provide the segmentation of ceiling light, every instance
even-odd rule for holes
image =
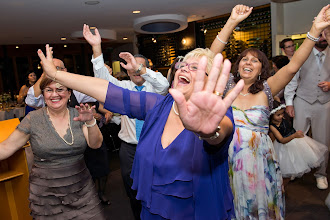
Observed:
[[[64,45],[64,48],[68,47],[66,46],[68,45]]]
[[[135,14],[138,14],[142,11],[136,10],[131,13]]]
[[[127,37],[123,37],[123,40],[127,40],[128,38]]]
[[[65,37],[61,37],[61,40],[64,41],[67,39]]]
[[[96,5],[100,3],[99,1],[86,1],[85,4],[88,5]]]
[[[186,29],[188,25],[187,18],[186,16],[178,14],[159,14],[157,15],[147,16],[138,18],[134,20],[134,30],[139,33],[150,34],[159,34],[172,33],[180,31]]]
[[[20,48],[18,47],[20,46],[16,46],[16,49]]]

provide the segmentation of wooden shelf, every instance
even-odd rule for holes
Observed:
[[[29,175],[26,158],[25,151],[25,147],[30,146],[27,144],[16,152],[10,157],[4,160],[0,161],[0,219],[11,220],[22,220],[20,219],[29,220],[33,218],[30,215],[29,202],[28,198],[29,194]],[[16,128],[20,122],[17,118],[8,120],[0,121],[0,142],[4,141]]]
[[[9,172],[1,173],[0,176],[0,182],[1,182],[13,179],[20,176],[24,175],[24,173],[23,172],[15,171],[7,171]]]

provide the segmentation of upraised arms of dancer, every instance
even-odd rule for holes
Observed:
[[[241,90],[243,86],[243,82],[238,83],[236,87],[232,91],[225,99],[222,99],[220,95],[215,94],[215,91],[220,94],[222,93],[227,82],[231,65],[228,60],[224,61],[221,54],[218,54],[215,58],[210,74],[206,83],[205,80],[206,59],[202,58],[199,63],[194,90],[189,100],[186,100],[181,92],[174,89],[170,91],[177,104],[181,120],[186,129],[193,131],[204,137],[212,136],[225,115],[228,108]],[[54,79],[61,84],[82,92],[95,98],[99,101],[104,103],[105,101],[109,83],[105,80],[97,78],[73,74],[62,71],[57,71],[52,61],[52,53],[49,45],[46,45],[46,52],[47,56],[45,57],[42,51],[38,49],[38,54],[42,62],[43,68],[48,77]],[[209,140],[207,141],[211,144],[217,144]],[[223,65],[221,76],[220,75],[221,65]]]
[[[225,25],[214,40],[210,48],[211,51],[215,53],[215,54],[220,52],[221,53],[225,47],[230,36],[232,32],[238,24],[244,20],[251,14],[253,7],[251,7],[243,5],[236,5],[232,10],[231,15],[227,21]]]
[[[306,38],[303,43],[295,53],[290,62],[285,66],[278,71],[274,76],[270,77],[267,81],[271,89],[273,95],[275,95],[289,83],[301,66],[302,66],[309,56],[316,42],[310,39],[317,38],[321,34],[324,29],[330,25],[330,16],[326,17],[326,12],[330,7],[330,5],[326,5],[328,6],[323,7],[315,19],[311,28],[309,32],[309,36],[312,36]]]

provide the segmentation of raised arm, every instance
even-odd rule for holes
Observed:
[[[74,90],[79,91],[96,99],[100,102],[105,103],[106,94],[109,82],[105,80],[93,77],[69,73],[65,71],[58,71],[55,66],[52,59],[52,51],[48,44],[46,46],[46,58],[43,52],[39,48],[38,55],[42,62],[43,69],[46,75],[46,76],[63,85]]]
[[[44,79],[45,75],[44,72],[41,76],[33,86],[34,93],[34,97],[39,97],[42,93],[41,89],[40,88],[40,84],[43,79]]]
[[[271,89],[273,95],[275,95],[288,84],[293,77],[309,56],[316,42],[307,37],[299,48],[294,54],[290,62],[285,66],[280,69],[274,76],[270,77],[267,81]],[[328,5],[323,7],[315,19],[311,28],[309,34],[312,38],[316,38],[320,36],[321,32],[330,25],[330,20],[326,16],[326,11],[330,6]]]
[[[95,109],[95,105],[90,108],[88,104],[80,104],[80,106],[75,106],[79,113],[79,116],[74,118],[75,121],[80,121],[84,122],[83,131],[86,140],[89,147],[95,149],[99,148],[101,146],[103,139],[103,137],[96,122],[96,120],[93,116],[93,109]]]
[[[232,32],[237,25],[251,14],[253,7],[249,7],[244,5],[236,5],[232,10],[231,15],[227,21],[225,25],[214,40],[211,46],[210,50],[216,54],[217,53],[221,53],[225,47],[226,44]]]
[[[90,27],[86,24],[84,24],[83,29],[83,35],[86,40],[92,47],[93,53],[93,57],[96,58],[102,54],[101,41],[101,37],[99,33],[97,28],[94,29],[95,33],[95,35],[90,31]]]
[[[128,52],[122,52],[118,55],[127,62],[126,63],[125,65],[123,62],[120,63],[122,67],[126,69],[129,72],[135,72],[136,76],[138,74],[152,85],[157,93],[160,94],[166,94],[169,87],[169,83],[167,79],[159,72],[155,72],[144,66],[141,66],[141,68],[139,72],[140,65],[137,64],[135,59],[133,55]]]

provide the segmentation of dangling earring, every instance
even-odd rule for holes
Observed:
[[[240,74],[238,70],[237,75],[237,77],[240,77]]]
[[[258,80],[260,80],[261,73],[260,75],[259,73]]]

